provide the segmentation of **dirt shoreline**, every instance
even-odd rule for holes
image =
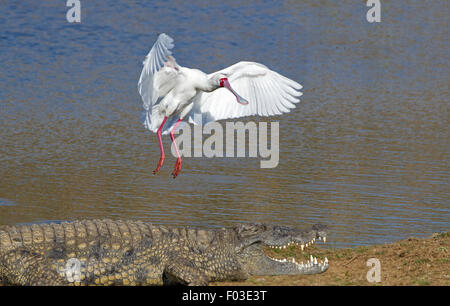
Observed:
[[[426,239],[414,238],[409,238],[395,243],[344,249],[326,249],[314,246],[307,249],[307,256],[297,248],[292,247],[275,253],[272,249],[267,249],[267,254],[276,258],[295,258],[297,262],[306,261],[310,254],[323,261],[326,256],[331,266],[325,273],[314,275],[284,276],[262,276],[252,277],[244,282],[217,282],[210,285],[223,286],[229,285],[234,286],[244,285],[249,286],[322,286],[335,285],[350,286],[355,285],[359,286],[386,285],[396,286],[415,285],[423,286],[430,285],[446,286],[450,285],[450,232],[435,234]],[[379,259],[381,282],[368,282],[366,275],[371,268],[366,265],[369,258]]]

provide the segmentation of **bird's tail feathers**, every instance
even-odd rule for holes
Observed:
[[[162,123],[164,117],[160,114],[159,107],[159,105],[155,105],[151,108],[153,109],[145,110],[144,113],[143,123],[145,127],[145,128],[151,131],[156,133],[159,127]]]
[[[151,111],[149,110],[144,112],[143,125],[144,123],[145,128],[155,133],[156,133],[159,128],[164,120],[164,116],[160,113],[159,109],[159,105],[154,105]],[[163,127],[162,131],[161,131],[163,135],[168,134],[172,129],[178,120],[176,117],[170,117],[167,121]]]

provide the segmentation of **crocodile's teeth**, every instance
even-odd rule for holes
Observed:
[[[317,265],[317,258],[314,258],[314,264]]]
[[[310,255],[310,262],[313,262],[313,257],[314,256]]]
[[[303,251],[305,246],[302,244],[301,247],[302,252]]]
[[[323,242],[326,243],[326,237],[323,237]]]

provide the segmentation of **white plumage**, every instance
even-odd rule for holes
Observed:
[[[255,115],[264,116],[277,115],[291,111],[300,100],[302,86],[298,83],[285,77],[261,64],[253,62],[240,62],[222,70],[210,74],[206,74],[199,70],[179,66],[172,54],[171,50],[174,46],[173,39],[164,33],[160,35],[145,59],[143,69],[138,84],[138,89],[142,98],[145,115],[144,125],[147,129],[158,133],[161,151],[161,158],[157,169],[153,172],[157,173],[164,159],[164,154],[160,135],[170,133],[173,141],[173,134],[180,120],[187,120],[192,123],[199,124],[204,124],[211,121]],[[179,155],[177,163],[181,169],[181,159]],[[174,178],[179,173],[175,167]]]
[[[234,90],[247,100],[249,101],[248,105],[244,105],[235,103],[235,98],[232,93],[224,88],[220,88],[212,92],[199,92],[194,99],[194,106],[192,110],[188,115],[191,123],[195,114],[202,114],[203,123],[211,121],[257,115],[262,116],[268,116],[279,115],[290,111],[300,101],[299,98],[302,94],[299,90],[303,87],[300,84],[283,76],[261,64],[253,62],[240,62],[227,68],[209,75],[211,76],[217,73],[221,73],[227,75],[228,79]]]

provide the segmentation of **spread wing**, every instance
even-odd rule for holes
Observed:
[[[240,62],[236,64],[212,74],[209,76],[219,73],[226,75],[233,89],[241,96],[249,102],[248,106],[237,103],[233,94],[225,88],[220,88],[210,93],[204,92],[199,93],[194,101],[194,107],[188,115],[189,122],[200,124],[199,117],[205,123],[210,121],[256,115],[263,116],[270,116],[290,112],[300,100],[302,86],[298,83],[290,79],[285,77],[261,64],[252,62]]]
[[[143,62],[143,67],[138,84],[138,90],[142,98],[145,114],[144,125],[151,130],[159,121],[160,117],[155,108],[155,107],[159,102],[161,97],[164,97],[175,85],[177,76],[179,72],[179,67],[172,55],[171,50],[174,46],[172,38],[166,34],[162,33],[160,35]]]

